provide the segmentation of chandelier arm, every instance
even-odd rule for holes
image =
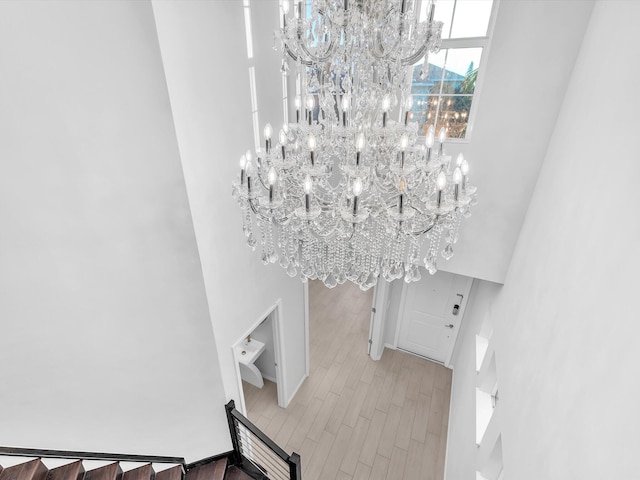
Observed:
[[[308,49],[305,43],[301,41],[298,44],[301,49],[307,57],[311,59],[311,65],[319,63],[325,63],[330,59],[334,52],[336,48],[337,42],[333,39],[332,39],[326,52],[324,56],[317,56],[311,53]]]
[[[308,67],[313,65],[313,62],[310,60],[306,60],[302,58],[302,57],[295,54],[290,46],[285,41],[284,46],[284,48],[287,54],[296,62],[301,61],[299,62]]]
[[[252,202],[253,199],[247,198],[247,202],[255,216],[263,221],[272,222],[272,221],[279,225],[286,225],[291,222],[292,216],[285,216],[280,219],[277,219],[273,216],[267,216],[263,214],[259,207]]]
[[[289,45],[285,42],[285,47],[290,56],[297,62],[298,59],[307,66],[311,66],[318,63],[324,63],[328,61],[334,53],[337,46],[336,40],[332,38],[327,49],[324,54],[325,55],[320,56],[312,54],[307,47],[303,37],[301,23],[298,27],[296,34],[297,40],[296,44],[308,58],[304,59],[300,53],[296,58]],[[317,14],[325,18],[326,18],[329,24],[329,30],[332,30],[333,24],[331,17],[327,15],[325,9],[319,9]]]
[[[391,59],[391,63],[395,60],[391,56],[391,52],[395,50],[400,42],[400,37],[397,38],[393,46],[389,51],[385,53],[385,50],[382,46],[381,37],[382,35],[379,29],[373,34],[372,43],[373,47],[371,51],[373,56],[379,60]]]
[[[404,66],[409,66],[414,64],[423,57],[428,49],[428,44],[430,39],[429,35],[425,41],[417,51],[410,55],[406,57],[400,59],[401,64]]]

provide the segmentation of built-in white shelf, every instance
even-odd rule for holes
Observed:
[[[476,334],[476,371],[479,372],[481,368],[489,343],[489,339]]]
[[[476,387],[476,443],[479,447],[481,443],[494,411],[491,394]]]

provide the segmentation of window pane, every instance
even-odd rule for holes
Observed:
[[[437,21],[441,21],[444,23],[442,31],[442,38],[445,39],[449,38],[451,27],[451,23],[453,15],[455,0],[439,0],[435,3],[434,20]],[[423,0],[422,2],[420,14],[420,21],[426,21],[428,18],[428,8],[430,4],[427,0]]]
[[[468,122],[469,114],[473,98],[471,95],[465,95],[463,96],[444,96],[440,97],[440,108],[438,114],[438,119],[436,127],[436,133],[443,126],[447,128],[447,136],[450,138],[465,138]]]
[[[444,125],[447,129],[449,138],[465,138],[469,113],[476,82],[477,72],[482,53],[482,48],[442,49],[439,54],[430,56],[427,77],[420,79],[421,63],[415,65],[413,74],[412,93],[414,100],[412,110],[412,121],[418,122],[420,134],[425,135],[427,128],[431,125],[435,125],[436,133]]]
[[[479,37],[486,36],[493,2],[492,0],[457,0],[455,7],[453,22],[450,38]],[[441,2],[437,1],[436,13]]]
[[[439,94],[441,87],[447,51],[442,49],[438,54],[431,54],[428,59],[427,73],[425,78],[421,78],[420,74],[424,63],[421,61],[414,65],[412,81],[412,92],[414,95],[435,94]]]
[[[411,121],[419,123],[419,135],[426,137],[428,126],[433,124],[436,117],[438,105],[438,96],[422,95],[413,95],[413,102]]]
[[[473,94],[475,89],[478,69],[480,62],[483,48],[461,48],[459,49],[449,49],[447,53],[445,64],[443,94]]]

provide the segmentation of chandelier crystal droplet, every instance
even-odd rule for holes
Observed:
[[[428,2],[428,20],[421,22],[413,0],[320,0],[309,3],[296,2],[291,16],[287,0],[282,1],[282,28],[275,32],[276,41],[283,53],[282,72],[302,79],[304,96],[294,98],[296,121],[282,126],[276,149],[272,145],[273,127],[268,123],[264,129],[264,147],[253,156],[249,151],[240,158],[240,175],[233,184],[233,194],[242,211],[244,234],[251,249],[260,244],[263,264],[278,262],[292,278],[298,274],[302,280],[319,279],[330,288],[349,280],[366,290],[375,285],[381,275],[387,281],[403,277],[406,282],[419,281],[421,263],[433,275],[437,270],[437,260],[451,258],[462,217],[467,217],[476,189],[468,180],[469,163],[460,155],[454,162],[445,152],[446,131],[443,127],[437,134],[431,125],[425,138],[419,135],[417,123],[411,122],[411,82],[414,65],[422,62],[421,75],[426,75],[429,53],[439,52],[442,22],[433,21],[434,4]]]

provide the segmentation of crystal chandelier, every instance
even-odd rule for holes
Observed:
[[[283,26],[275,35],[283,53],[282,74],[295,73],[303,81],[303,95],[295,98],[296,121],[283,125],[273,144],[274,131],[269,123],[264,127],[264,148],[252,155],[250,151],[241,157],[239,178],[233,183],[233,194],[242,209],[244,234],[251,249],[260,243],[264,264],[279,262],[291,277],[299,275],[302,280],[319,279],[330,288],[349,280],[365,290],[375,285],[380,275],[387,281],[403,277],[406,282],[419,281],[421,260],[431,274],[437,272],[437,257],[451,258],[461,219],[469,216],[469,207],[476,189],[467,182],[468,164],[460,154],[454,163],[444,150],[446,131],[443,126],[436,141],[434,127],[429,127],[424,141],[411,117],[411,80],[414,64],[422,63],[421,77],[427,74],[429,53],[440,49],[442,22],[433,21],[434,3],[428,2],[428,21],[419,22],[417,5],[411,0],[315,0],[312,5],[296,2],[293,15],[289,15],[289,3],[282,1]]]

